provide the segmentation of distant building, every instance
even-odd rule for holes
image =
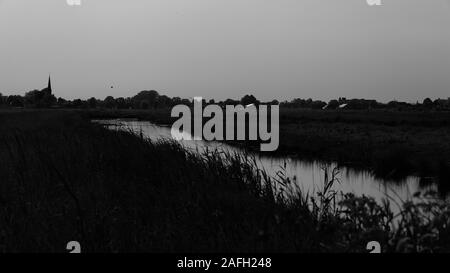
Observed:
[[[52,95],[51,79],[50,75],[48,81],[48,86],[40,91],[44,93],[49,96]]]

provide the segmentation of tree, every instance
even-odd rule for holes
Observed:
[[[87,99],[89,100],[87,101],[90,108],[96,108],[98,104],[97,99],[93,97],[89,98],[91,99]]]
[[[224,102],[225,105],[235,105],[239,104],[239,101],[236,101],[232,99],[226,99]]]
[[[104,106],[107,108],[115,108],[116,104],[116,103],[115,99],[111,96],[107,96],[103,102]]]
[[[6,100],[8,106],[15,107],[23,107],[24,105],[24,101],[22,96],[14,95],[10,96],[8,96],[7,101]]]
[[[31,107],[35,107],[40,108],[49,107],[56,103],[56,98],[51,94],[45,91],[33,90],[28,92],[27,92],[24,97],[24,102],[26,106]]]
[[[175,97],[173,98],[172,99],[172,106],[178,105],[182,104],[182,101],[180,97]]]
[[[115,101],[116,105],[118,109],[125,109],[126,107],[126,100],[122,97],[118,98]]]
[[[170,107],[172,103],[172,99],[165,95],[164,95],[157,97],[155,107],[161,108]]]
[[[153,90],[149,91],[142,91],[140,92],[132,98],[133,103],[136,108],[141,108],[141,102],[145,100],[147,105],[148,105],[148,108],[151,107],[155,108],[156,107],[159,96],[159,93],[156,91]]]
[[[427,108],[431,108],[433,106],[433,102],[430,98],[426,98],[425,100],[424,98],[423,105],[423,106]]]
[[[148,109],[149,107],[149,102],[146,100],[141,100],[140,103],[139,108],[142,109]]]
[[[242,101],[240,101],[242,105],[246,105],[253,104],[258,105],[259,103],[259,101],[252,95],[246,95],[240,100]]]
[[[71,103],[72,107],[77,108],[79,108],[83,106],[83,101],[80,99],[75,99],[74,101],[73,99],[72,105]]]
[[[327,109],[334,109],[338,108],[340,104],[338,100],[332,99],[334,100],[330,100],[328,104]]]
[[[68,102],[63,98],[59,97],[57,100],[57,104],[62,106],[66,104]]]

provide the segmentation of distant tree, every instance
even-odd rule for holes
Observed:
[[[115,101],[115,103],[118,109],[123,109],[127,108],[126,100],[122,97],[118,98]]]
[[[156,108],[158,99],[159,98],[159,94],[158,92],[154,90],[149,90],[151,91],[142,91],[140,92],[132,98],[133,104],[134,104],[136,108],[141,108],[141,102],[145,100],[148,107]]]
[[[188,106],[192,105],[192,102],[190,100],[186,99],[182,99],[181,104],[187,105]]]
[[[327,106],[327,109],[336,109],[338,108],[340,104],[339,101],[334,99],[335,100],[330,100]]]
[[[132,109],[133,105],[132,100],[132,98],[128,98],[130,97],[126,98],[125,97],[126,108],[128,109]]]
[[[146,100],[141,100],[140,103],[139,108],[142,109],[148,109],[150,106],[148,101]]]
[[[22,96],[16,95],[10,95],[12,96],[8,96],[6,101],[7,105],[8,105],[12,107],[23,107],[24,105],[24,100]]]
[[[298,108],[317,109],[321,109],[327,105],[328,104],[322,101],[315,101],[310,98],[306,100],[298,98],[296,98],[288,102],[286,101],[280,104],[282,105],[279,105],[283,107],[294,108]]]
[[[424,98],[423,105],[423,106],[427,108],[431,108],[433,106],[433,102],[430,98],[426,98],[425,100]]]
[[[241,104],[244,105],[255,104],[255,105],[259,104],[259,101],[252,95],[245,95],[240,101]]]
[[[34,90],[32,91],[26,92],[24,98],[25,105],[30,106],[36,106],[43,97],[44,93],[38,90]]]
[[[103,104],[106,108],[112,109],[110,108],[115,108],[116,106],[116,102],[114,98],[115,97],[109,96],[108,96],[104,99]]]
[[[156,108],[163,108],[170,107],[172,104],[172,99],[165,95],[163,95],[156,98],[156,104],[153,106]]]
[[[27,92],[24,97],[24,102],[27,107],[33,107],[42,108],[49,107],[56,103],[56,98],[52,94],[45,91],[33,90],[28,92]]]
[[[65,105],[66,103],[67,105],[67,101],[63,98],[59,97],[57,100],[57,104],[61,106]]]
[[[83,101],[80,99],[76,99],[72,101],[71,106],[75,108],[81,108],[83,105]]]
[[[313,109],[321,109],[327,105],[328,104],[322,101],[318,100],[319,101],[315,101],[311,102],[310,107]]]
[[[424,105],[428,105],[432,104],[432,100],[429,98],[425,98],[427,99],[424,99],[423,103]]]
[[[339,101],[340,104],[346,103],[347,99],[344,97],[339,97],[338,101]]]
[[[225,105],[236,105],[240,103],[241,102],[231,99],[226,99],[224,102]]]
[[[93,97],[89,98],[91,99],[88,99],[87,103],[88,103],[89,108],[96,108],[98,104],[97,99]]]
[[[182,103],[182,101],[180,97],[173,97],[172,99],[172,103],[173,105],[177,105]]]
[[[97,99],[93,97],[87,100],[87,105],[88,103],[89,108],[96,108],[98,104]]]

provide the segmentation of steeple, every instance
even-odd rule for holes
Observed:
[[[47,91],[51,96],[52,92],[51,81],[51,76],[49,74],[48,84]]]

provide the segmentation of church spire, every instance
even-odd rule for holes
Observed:
[[[51,80],[51,76],[49,73],[48,85],[47,90],[50,95],[52,94]]]

